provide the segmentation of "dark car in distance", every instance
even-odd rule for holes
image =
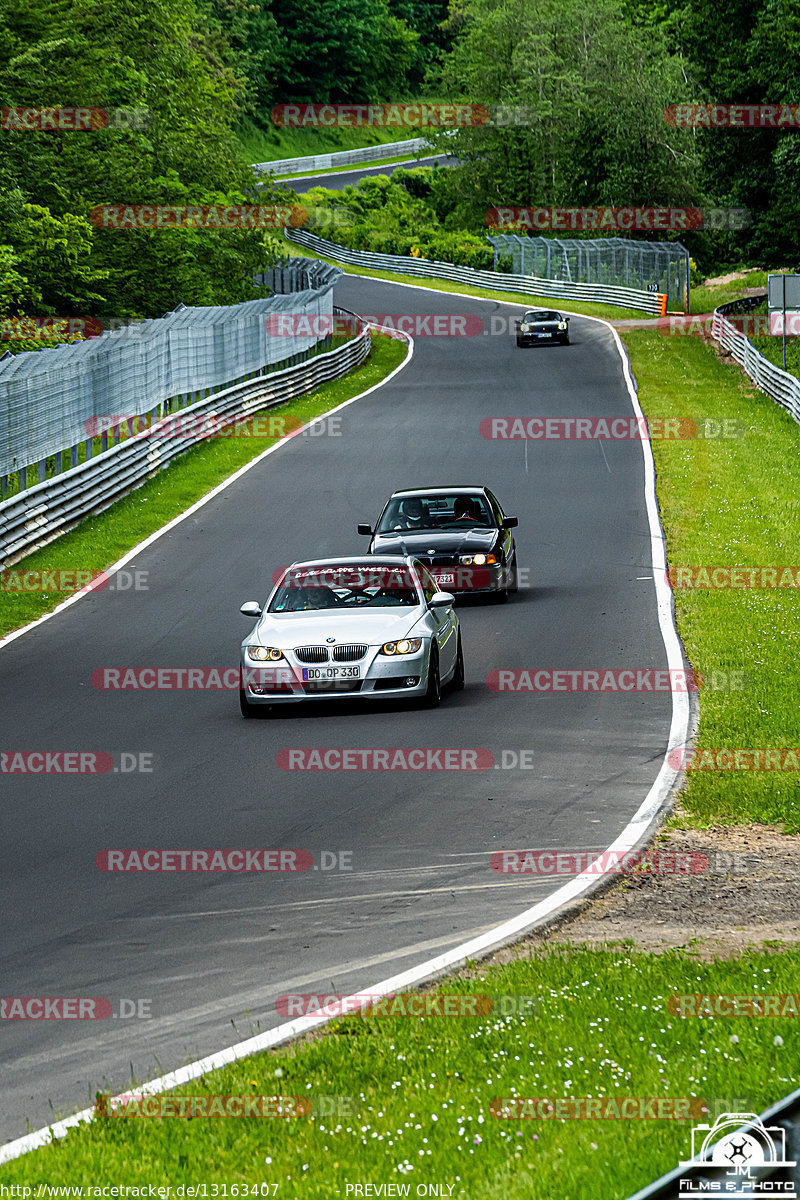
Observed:
[[[395,492],[388,500],[375,526],[358,524],[358,533],[371,536],[368,553],[413,555],[424,563],[440,588],[454,594],[492,595],[498,602],[504,602],[518,587],[516,545],[511,530],[519,525],[516,517],[506,515],[494,494],[483,485],[411,488]]]
[[[539,341],[557,341],[563,344],[569,344],[569,318],[554,310],[528,310],[516,324],[516,343],[518,347],[529,345]]]

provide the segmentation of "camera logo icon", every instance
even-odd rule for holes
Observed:
[[[752,1171],[768,1166],[775,1168],[796,1166],[795,1162],[786,1159],[785,1130],[778,1126],[766,1127],[757,1114],[740,1112],[726,1112],[719,1115],[713,1124],[701,1124],[692,1129],[692,1159],[680,1163],[681,1167],[695,1167],[700,1163],[708,1167],[724,1168],[728,1177],[752,1181],[757,1190],[745,1192],[748,1196],[758,1194],[757,1175],[751,1175]],[[694,1181],[683,1178],[681,1182],[681,1196],[708,1191],[708,1181]],[[782,1194],[796,1196],[794,1186],[790,1184],[791,1190]]]

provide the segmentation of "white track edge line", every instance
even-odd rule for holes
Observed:
[[[103,574],[109,577],[168,532],[179,525],[270,455],[320,421],[370,394],[387,383],[408,364],[413,356],[414,340],[411,336],[368,322],[372,327],[408,343],[408,351],[405,358],[386,377],[363,392],[311,419],[298,430],[294,430],[241,467],[184,511],[144,539],[110,566],[103,570]],[[17,630],[12,631],[0,638],[0,649],[54,617],[73,604],[96,590],[90,586],[85,590],[78,591],[59,604],[56,608]],[[346,374],[328,383],[347,378]]]
[[[415,985],[519,937],[598,884],[598,876],[587,870],[539,903],[498,926],[426,962],[343,999],[343,1007],[363,996],[385,995]],[[111,1103],[132,1095],[148,1095],[166,1091],[192,1081],[205,1074],[292,1039],[328,1023],[338,1015],[319,1013],[291,1021],[168,1073],[112,1099]],[[625,828],[604,853],[626,853],[642,842],[663,810],[682,772],[669,766],[669,751],[686,743],[691,717],[688,693],[672,691],[672,716],[667,750],[657,776],[644,800]],[[683,655],[672,613],[671,595],[667,583],[664,535],[661,529],[656,496],[654,459],[649,441],[641,439],[645,472],[645,497],[649,524],[658,618],[670,670],[682,669]],[[88,1108],[0,1147],[0,1165],[66,1136],[70,1129],[94,1119],[94,1108]],[[601,318],[587,317],[609,327],[622,362],[625,381],[635,416],[643,418],[624,347],[615,329]],[[410,359],[413,341],[408,356],[396,371]],[[521,307],[518,303],[499,301]]]

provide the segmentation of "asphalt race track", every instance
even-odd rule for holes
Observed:
[[[154,771],[89,777],[3,775],[2,995],[106,997],[117,1011],[120,999],[149,1001],[150,1019],[3,1021],[1,1132],[5,1141],[91,1103],[96,1090],[122,1091],[135,1077],[147,1079],[282,1022],[275,999],[285,991],[353,991],[424,961],[534,904],[564,882],[563,877],[504,876],[489,869],[493,851],[520,848],[603,849],[620,833],[654,782],[666,748],[671,708],[669,693],[500,694],[486,687],[494,668],[666,667],[666,656],[657,620],[641,445],[635,441],[489,441],[479,436],[479,421],[491,416],[631,416],[619,355],[605,325],[574,317],[571,345],[515,349],[513,334],[417,338],[413,360],[389,383],[341,412],[340,436],[296,437],[139,555],[131,566],[147,573],[148,591],[95,592],[0,651],[4,749],[152,753]],[[91,672],[102,667],[231,667],[249,626],[237,610],[245,599],[265,600],[274,570],[291,560],[365,550],[355,524],[374,520],[388,492],[407,485],[486,482],[519,522],[519,564],[533,580],[505,605],[460,603],[468,686],[434,711],[332,705],[286,711],[271,720],[242,721],[235,691],[113,691],[94,688]],[[94,856],[105,848],[292,848],[349,853],[352,869],[273,874],[103,873]],[[409,772],[299,772],[278,769],[275,757],[283,747],[488,747],[499,764],[502,751],[532,751],[533,769]],[[350,276],[337,284],[336,303],[360,312],[480,314],[487,320],[517,312],[506,306]],[[51,565],[63,565],[55,542]]]
[[[436,155],[418,159],[410,158],[402,162],[366,164],[357,167],[343,168],[341,172],[300,176],[291,176],[277,181],[301,193],[313,186],[318,186],[331,189],[340,190],[348,186],[355,186],[362,177],[385,174],[390,176],[396,168],[411,169],[438,164],[439,166],[450,165],[457,161],[450,155]]]

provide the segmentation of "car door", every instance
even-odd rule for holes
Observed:
[[[490,504],[497,523],[501,530],[503,553],[504,563],[509,566],[516,561],[516,549],[512,531],[507,529],[503,529],[502,525],[505,515],[496,497],[486,488],[486,494]]]
[[[452,604],[446,608],[431,608],[430,603],[433,596],[439,589],[426,567],[419,560],[415,560],[418,568],[435,633],[439,650],[439,659],[440,677],[444,678],[449,676],[454,668],[457,654],[458,624]]]

